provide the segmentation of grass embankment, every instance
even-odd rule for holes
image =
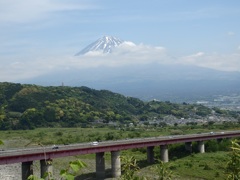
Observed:
[[[228,153],[226,152],[222,152],[208,153],[209,152],[202,154],[193,154],[189,156],[175,160],[175,161],[170,162],[170,169],[178,175],[179,175],[179,179],[206,179],[211,180],[218,179],[218,180],[222,179],[226,179],[226,175],[224,173],[228,159]]]
[[[176,179],[183,180],[196,180],[200,179],[211,180],[222,180],[226,179],[226,175],[224,172],[228,158],[229,160],[228,152],[224,152],[220,151],[220,152],[209,153],[209,152],[202,154],[194,154],[174,160],[170,159],[168,163],[169,168],[173,173]],[[72,160],[79,159],[86,163],[87,167],[82,170],[79,174],[85,174],[78,177],[81,179],[80,177],[95,177],[95,155],[81,155],[81,156],[59,159],[54,160],[54,164],[55,169],[62,169],[66,168],[67,163]],[[140,152],[124,151],[120,153],[123,156],[134,156],[137,160],[140,170],[136,173],[140,176],[146,177],[150,180],[157,176],[157,172],[153,168],[157,163],[149,165],[146,160],[146,155]],[[111,175],[110,167],[111,169],[110,153],[105,153],[105,162],[106,176],[110,177]]]
[[[3,140],[6,148],[10,148],[30,146],[34,146],[40,143],[43,145],[62,144],[80,143],[84,142],[99,141],[113,140],[129,138],[148,137],[162,136],[169,135],[189,134],[209,132],[214,131],[223,131],[227,129],[220,129],[215,126],[206,128],[207,127],[197,126],[192,127],[190,126],[177,126],[179,127],[151,128],[121,128],[117,129],[111,128],[40,128],[32,130],[14,130],[0,131],[0,139]],[[240,128],[234,127],[236,128],[231,128],[231,130],[235,130]]]

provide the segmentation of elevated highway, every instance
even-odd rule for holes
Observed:
[[[116,159],[112,163],[113,166],[117,165],[118,168],[120,168],[120,162],[119,155],[121,150],[136,148],[147,148],[147,154],[148,162],[154,162],[153,148],[156,146],[160,146],[161,152],[161,160],[168,163],[168,150],[167,146],[170,144],[181,143],[185,143],[186,149],[191,150],[191,142],[198,142],[199,146],[199,150],[201,153],[205,152],[204,144],[203,142],[208,140],[217,139],[231,138],[240,137],[240,131],[226,131],[224,132],[213,132],[198,134],[181,135],[171,136],[163,136],[147,138],[142,138],[128,139],[112,141],[107,141],[96,143],[84,143],[65,145],[60,145],[56,147],[48,146],[43,146],[35,148],[15,149],[11,149],[3,151],[0,151],[0,165],[6,164],[17,163],[21,162],[26,165],[26,163],[38,160],[42,161],[45,160],[52,160],[55,158],[59,158],[68,156],[72,156],[84,154],[89,154],[96,153],[96,171],[101,174],[103,170],[104,164],[100,164],[99,167],[97,162],[104,162],[104,152],[112,152],[112,159]],[[119,171],[114,170],[118,172],[116,176],[119,176]]]

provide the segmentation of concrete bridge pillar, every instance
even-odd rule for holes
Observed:
[[[21,166],[22,174],[22,180],[27,180],[30,175],[33,175],[33,161],[29,161],[27,162],[22,162]]]
[[[205,153],[205,146],[203,141],[198,141],[198,149],[200,153]]]
[[[40,160],[40,164],[41,174],[40,172],[41,178],[45,178],[45,180],[52,179],[53,177],[53,172],[52,159],[47,159],[49,160]]]
[[[160,156],[161,154],[160,158],[161,156],[161,161],[166,162],[170,161],[169,160],[168,155],[168,146],[166,145],[160,145],[160,149],[161,153]]]
[[[192,142],[186,142],[185,145],[185,149],[191,153],[192,153]]]
[[[111,160],[112,176],[113,178],[117,178],[121,176],[121,166],[120,155],[120,151],[112,151],[111,154]]]
[[[150,146],[148,147],[147,148],[147,162],[151,164],[154,163],[154,153],[153,149],[154,151],[154,146]]]
[[[96,153],[96,176],[97,180],[103,180],[105,177],[105,163],[104,152],[99,152],[101,153]]]

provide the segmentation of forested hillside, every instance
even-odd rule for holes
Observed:
[[[128,97],[105,90],[96,90],[85,87],[78,87],[54,86],[46,87],[34,85],[3,82],[4,83],[0,83],[0,130],[15,129],[31,129],[39,127],[86,127],[90,125],[99,123],[104,124],[111,122],[119,124],[134,123],[141,121],[147,121],[154,118],[161,119],[168,115],[172,115],[178,118],[196,118],[208,116],[212,113],[212,109],[200,105],[186,104],[188,103],[177,104],[169,102],[152,101],[148,102],[144,102],[136,98]],[[227,116],[231,116],[235,118],[239,117],[238,113],[218,109],[214,107],[214,112]]]

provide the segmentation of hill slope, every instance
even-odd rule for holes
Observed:
[[[93,123],[109,123],[110,121],[116,124],[124,124],[132,122],[147,121],[153,119],[163,119],[164,116],[171,115],[180,118],[195,118],[207,116],[211,114],[212,110],[201,105],[193,105],[185,103],[181,104],[176,104],[168,102],[162,102],[156,101],[144,102],[136,98],[128,97],[105,90],[96,90],[85,87],[78,87],[52,86],[46,87],[33,85],[6,83],[0,83],[0,129],[31,129],[37,127],[76,127],[78,126],[85,127]],[[224,114],[232,116],[228,111],[218,111]]]

